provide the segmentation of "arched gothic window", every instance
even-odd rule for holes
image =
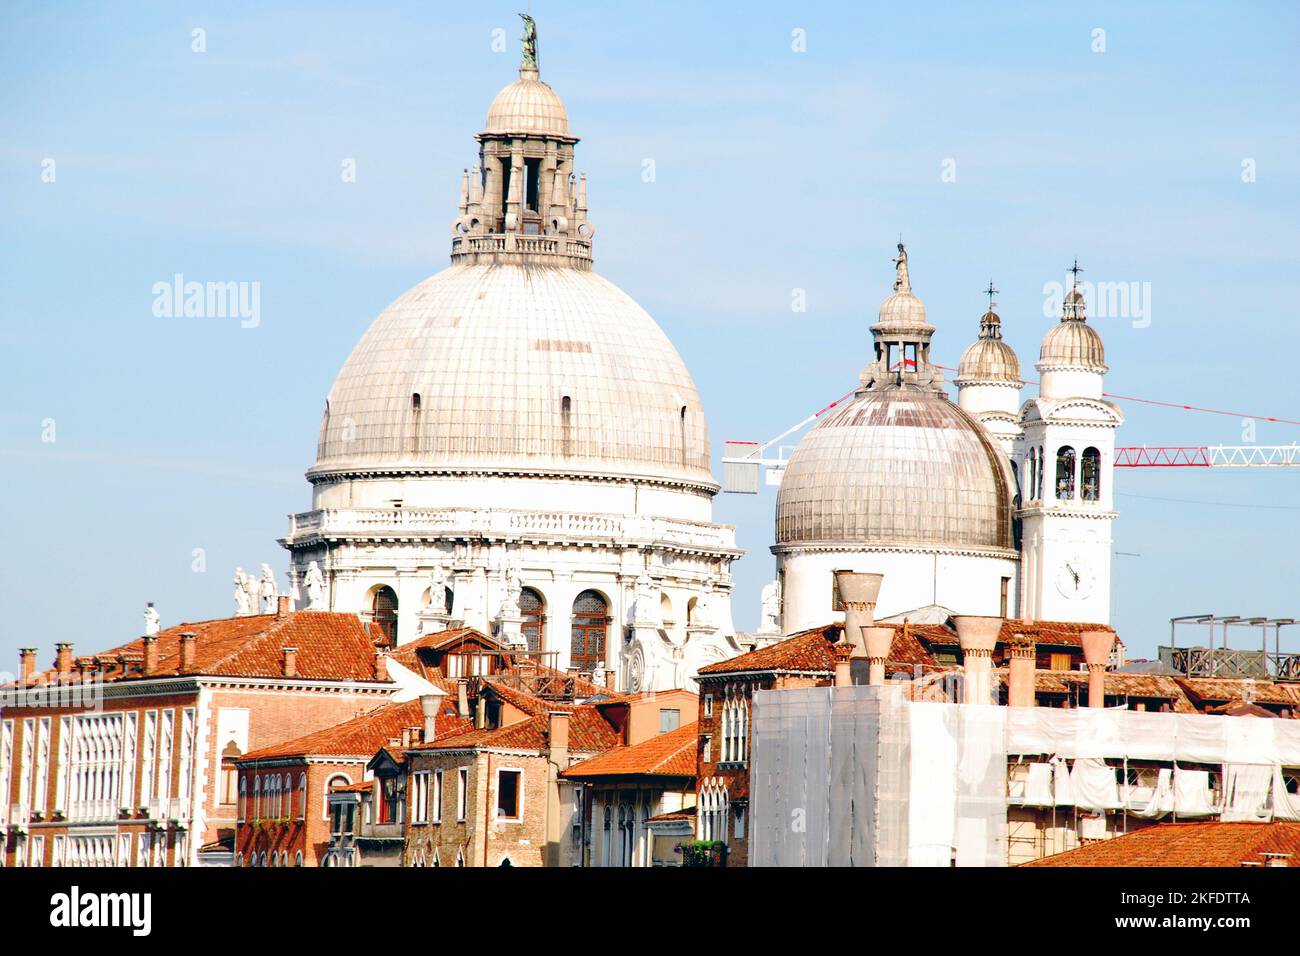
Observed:
[[[1036,500],[1038,496],[1037,492],[1036,481],[1038,473],[1037,464],[1037,447],[1030,448],[1027,466],[1028,474],[1028,500]]]
[[[1075,496],[1076,453],[1071,446],[1061,446],[1057,451],[1056,472],[1056,499],[1061,500],[1072,500]]]
[[[397,616],[398,604],[397,595],[391,587],[382,586],[374,591],[372,606],[373,622],[390,645],[396,644],[397,638]]]
[[[1039,446],[1037,450],[1036,477],[1035,481],[1036,497],[1040,499],[1044,496],[1044,467],[1045,455],[1043,447]]]
[[[543,638],[545,603],[541,594],[534,589],[525,587],[521,590],[520,607],[523,618],[522,630],[529,652],[536,653],[542,650]]]
[[[602,666],[605,659],[605,644],[609,612],[607,600],[595,590],[587,590],[580,593],[574,602],[573,609],[571,637],[571,667],[589,671]]]
[[[1098,501],[1100,497],[1101,473],[1100,451],[1095,447],[1090,446],[1084,450],[1081,459],[1081,498],[1085,501]]]

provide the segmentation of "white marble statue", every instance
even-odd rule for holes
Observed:
[[[303,585],[307,594],[307,610],[323,610],[324,579],[317,562],[313,560],[309,564],[303,579]]]
[[[155,608],[153,602],[148,602],[144,614],[145,628],[144,635],[157,635],[161,629],[160,616],[158,612]]]
[[[264,612],[273,613],[277,610],[278,588],[275,573],[267,563],[261,564],[260,595],[261,608]]]
[[[250,588],[250,576],[246,574],[241,567],[237,567],[234,578],[234,597],[237,616],[246,616],[252,613],[253,605]]]
[[[633,623],[641,625],[657,625],[657,613],[659,601],[654,589],[653,580],[645,570],[636,579],[634,590]]]
[[[779,578],[770,582],[764,587],[761,593],[761,611],[759,633],[780,633],[780,609],[781,599]]]

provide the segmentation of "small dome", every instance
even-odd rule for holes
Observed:
[[[971,345],[962,356],[955,381],[959,384],[968,383],[975,384],[1004,382],[1018,385],[1022,384],[1019,361],[1014,351],[1005,341],[981,338]]]
[[[498,93],[488,109],[486,132],[496,134],[528,134],[548,136],[569,136],[569,128],[567,112],[561,99],[549,85],[537,78],[535,73],[523,70],[519,80],[507,86]]]
[[[1096,330],[1081,320],[1067,320],[1055,325],[1045,336],[1040,350],[1039,365],[1079,367],[1103,373],[1107,370],[1102,339]]]
[[[964,353],[959,363],[958,373],[955,380],[959,384],[1011,383],[1018,386],[1022,384],[1019,361],[1014,351],[1001,337],[1000,317],[990,310],[981,317],[981,335]]]
[[[927,326],[926,310],[922,301],[909,290],[893,292],[880,306],[878,324],[883,329],[911,329]]]
[[[778,545],[859,545],[930,550],[941,548],[1009,551],[1012,547],[1012,491],[1002,457],[978,422],[942,395],[912,390],[865,391],[820,421],[798,444],[785,471],[778,494],[776,540]]]

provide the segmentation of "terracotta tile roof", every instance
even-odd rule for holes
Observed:
[[[544,713],[502,728],[474,730],[407,749],[413,751],[484,748],[512,750],[535,750],[541,752],[547,748],[549,735],[549,717]],[[570,713],[569,751],[579,753],[599,753],[620,745],[623,739],[596,707],[586,705],[572,706],[548,706],[547,710],[566,710]]]
[[[373,788],[373,780],[362,780],[354,783],[348,784],[335,785],[331,786],[330,791],[336,793],[350,792],[363,793],[370,792]]]
[[[253,751],[240,758],[240,762],[299,756],[343,756],[369,758],[395,738],[399,738],[404,729],[424,726],[424,716],[419,700],[399,703],[385,703],[364,714],[330,727],[287,741]],[[454,702],[443,700],[435,721],[437,737],[459,734],[473,728],[471,721],[456,715]]]
[[[560,775],[573,779],[589,779],[637,776],[665,776],[694,778],[696,774],[698,733],[696,724],[692,723],[631,746],[620,746],[569,767]]]
[[[799,633],[784,640],[730,659],[704,667],[698,672],[703,675],[756,671],[833,674],[835,661],[831,646],[842,638],[843,627],[837,623]],[[917,638],[919,633],[930,627],[946,632],[941,626],[921,626],[894,624],[895,634],[888,661],[888,665],[935,665],[934,658]]]
[[[1106,672],[1105,677],[1105,694],[1119,697],[1134,697],[1170,701],[1175,713],[1196,713],[1197,709],[1176,680],[1168,676]],[[1088,675],[1081,671],[1057,671],[1035,670],[1035,693],[1046,694],[1077,695],[1086,699]],[[1008,672],[1006,667],[995,670],[995,676],[1001,686],[1006,684]]]
[[[281,618],[266,614],[183,623],[161,631],[157,636],[158,668],[153,678],[179,675],[181,633],[195,634],[195,674],[218,676],[275,678],[282,677],[283,647],[296,647],[297,679],[373,681],[377,633],[354,614],[300,610]],[[144,680],[138,665],[144,659],[144,640],[139,638],[93,655],[78,655],[76,661],[97,662],[105,680]],[[54,669],[43,672],[36,682],[45,683],[58,679]],[[124,670],[118,656],[135,665]]]
[[[1289,865],[1300,866],[1300,823],[1227,823],[1216,821],[1196,821],[1159,824],[1024,864],[1028,866],[1169,867],[1234,867],[1263,861],[1261,853],[1290,853]]]
[[[664,813],[647,818],[647,823],[674,821],[693,821],[696,816],[696,807],[692,806],[681,810]]]
[[[840,625],[833,624],[802,632],[778,642],[702,668],[698,674],[705,675],[752,671],[804,672],[833,674],[835,661],[830,646],[840,639],[843,629]]]
[[[1293,708],[1300,708],[1300,684],[1244,679],[1194,678],[1176,677],[1177,681],[1193,698],[1205,704],[1238,701],[1283,705]]]
[[[1070,622],[1030,621],[1007,619],[1003,621],[998,641],[1006,644],[1016,633],[1029,632],[1034,634],[1038,644],[1043,645],[1081,648],[1080,632],[1087,630],[1114,630],[1108,625]],[[943,624],[910,625],[918,636],[928,643],[958,646],[959,642],[956,631]]]

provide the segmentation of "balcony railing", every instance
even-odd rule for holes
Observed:
[[[735,549],[734,529],[725,526],[647,516],[597,515],[566,512],[521,512],[477,509],[327,509],[290,515],[289,544],[320,538],[343,537],[410,537],[441,536],[452,532],[510,539],[632,541],[712,548]]]

